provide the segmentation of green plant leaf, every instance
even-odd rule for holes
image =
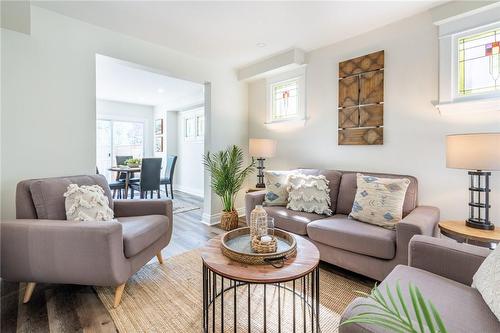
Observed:
[[[400,313],[396,304],[393,297],[388,285],[387,283],[386,285],[386,292],[388,297],[395,312],[400,316]]]
[[[437,310],[433,304],[433,303],[429,301],[429,306],[435,320],[440,333],[447,333],[444,323],[441,318]]]
[[[356,316],[351,319],[345,321],[340,325],[343,325],[351,323],[361,323],[372,324],[388,328],[394,331],[394,332],[409,333],[406,329],[399,326],[389,321],[370,318],[358,317]]]
[[[414,311],[420,330],[421,333],[425,333],[422,320],[421,316],[418,302],[417,297],[415,293],[414,286],[411,284],[409,284],[409,288],[410,296]]]
[[[400,304],[406,317],[408,323],[412,323],[412,319],[411,318],[407,307],[405,303],[399,283],[399,280],[396,284],[396,290],[399,301]]]
[[[427,305],[419,289],[418,288],[414,288],[416,296],[425,320],[430,332],[435,333],[436,332],[431,315],[427,307]]]

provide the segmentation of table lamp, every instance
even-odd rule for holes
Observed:
[[[265,158],[269,158],[275,156],[277,142],[275,140],[265,139],[261,139],[251,138],[249,141],[249,148],[250,156],[257,158],[258,164],[257,168],[258,172],[257,179],[258,177],[258,182],[256,185],[257,188],[265,188],[263,170],[265,169],[264,164]]]
[[[494,225],[489,219],[489,211],[490,207],[489,198],[490,194],[489,179],[492,170],[500,170],[500,133],[479,133],[477,134],[470,134],[448,135],[447,141],[446,164],[448,168],[463,169],[469,170],[468,175],[470,176],[469,195],[469,217],[466,221],[467,226],[480,229],[490,230],[494,230]]]

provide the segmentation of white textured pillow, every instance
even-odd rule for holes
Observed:
[[[411,181],[406,178],[381,178],[373,176],[361,174],[357,173],[357,190],[351,213],[349,216],[360,221],[380,226],[389,229],[394,229],[396,224],[402,219],[404,201],[407,189]]]
[[[288,181],[289,183],[288,189],[289,193],[287,208],[296,211],[313,212],[317,214],[329,215],[333,214],[330,208],[330,199],[329,192],[330,190],[328,186],[329,182],[323,175],[317,176],[311,175],[295,174],[290,176]]]
[[[108,198],[104,194],[103,189],[98,185],[93,185],[89,186],[85,185],[79,186],[76,184],[70,184],[67,189],[67,193],[64,193],[66,214],[67,220],[80,221],[109,221],[113,219],[114,215],[113,211],[109,206]]]
[[[500,247],[498,247],[491,253],[490,253],[480,266],[478,270],[473,277],[472,287],[477,289],[486,303],[500,322]]]
[[[289,176],[295,173],[295,171],[264,171],[264,175],[266,188],[266,193],[265,197],[264,202],[266,206],[286,206],[288,199],[288,191],[287,191]]]

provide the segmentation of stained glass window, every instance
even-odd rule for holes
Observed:
[[[500,28],[498,28],[477,34],[468,36],[458,39],[458,91],[459,95],[464,96],[481,93],[500,91]]]
[[[274,84],[271,86],[272,106],[272,121],[284,120],[296,117],[298,114],[298,79],[291,79]]]

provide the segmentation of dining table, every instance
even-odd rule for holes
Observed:
[[[107,169],[110,171],[121,173],[125,173],[124,195],[125,198],[128,198],[128,192],[131,176],[132,174],[137,172],[141,172],[141,167],[139,166],[135,167],[121,166],[117,166]]]

